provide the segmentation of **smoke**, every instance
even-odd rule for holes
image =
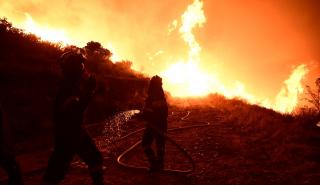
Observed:
[[[299,32],[303,35],[303,37],[309,45],[308,49],[309,53],[309,58],[311,58],[313,62],[309,77],[308,84],[313,85],[316,78],[320,77],[320,26],[319,22],[320,18],[320,13],[319,9],[320,5],[320,1],[316,0],[309,0],[305,1],[295,0],[279,0],[279,5],[288,15],[295,26],[295,27],[299,28]]]
[[[286,11],[291,18],[295,25],[300,28],[300,30],[306,37],[306,38],[310,43],[312,47],[311,48],[312,56],[318,61],[320,61],[320,52],[319,54],[320,46],[320,26],[319,22],[320,18],[320,14],[319,9],[320,5],[320,1],[316,0],[309,0],[305,1],[295,0],[283,0],[279,2],[279,6]]]

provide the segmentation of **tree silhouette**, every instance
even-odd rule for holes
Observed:
[[[319,115],[320,113],[320,78],[317,78],[315,82],[316,88],[314,91],[310,86],[306,86],[307,90],[307,92],[308,98],[306,99],[308,103],[309,102],[317,111]]]
[[[84,48],[87,59],[92,58],[96,60],[103,61],[110,61],[110,58],[112,54],[108,49],[102,47],[102,46],[99,42],[91,41],[87,43],[87,44]]]
[[[108,49],[104,48],[103,47],[99,42],[91,41],[87,43],[87,45],[83,48],[82,49],[83,53],[87,59],[86,67],[92,72],[102,74],[109,71],[112,67],[113,64],[112,63],[110,59],[110,58],[112,54]]]

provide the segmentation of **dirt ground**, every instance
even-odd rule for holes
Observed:
[[[226,119],[228,113],[214,109],[193,109],[187,118],[188,122],[184,122],[180,120],[183,116],[187,114],[187,110],[175,109],[170,110],[174,112],[169,118],[169,128],[194,125],[203,122],[209,122],[210,126],[197,128],[176,130],[168,133],[168,135],[189,152],[196,165],[195,172],[188,174],[184,174],[165,172],[152,173],[142,170],[136,170],[122,167],[116,163],[117,156],[141,138],[141,134],[137,134],[124,140],[114,142],[108,146],[99,145],[106,138],[100,137],[96,137],[97,142],[104,154],[105,182],[108,185],[128,185],[126,184],[153,185],[209,185],[213,184],[220,185],[282,185],[286,184],[297,185],[307,184],[310,185],[318,185],[320,181],[320,166],[319,162],[320,155],[316,156],[308,156],[304,155],[304,151],[309,149],[313,151],[312,155],[316,155],[320,153],[317,145],[314,145],[314,141],[319,141],[320,135],[318,130],[311,129],[313,145],[309,142],[295,141],[290,138],[290,131],[286,137],[275,128],[272,132],[278,136],[268,135],[269,131],[261,129],[259,132],[252,133],[248,132],[237,123]],[[40,183],[51,150],[47,147],[37,147],[30,152],[21,154],[17,158],[21,164],[24,174],[24,178],[27,185],[35,185]],[[76,158],[63,182],[61,184],[65,185],[74,184],[80,185],[91,184],[90,178],[85,167]],[[173,145],[168,142],[166,156],[166,168],[174,169],[187,170],[192,168],[186,157],[181,154]],[[140,147],[124,158],[125,162],[129,164],[141,166],[147,166],[147,162]],[[144,126],[142,122],[136,121],[129,121],[123,134],[128,133]],[[1,183],[5,183],[5,176],[1,171]],[[261,132],[265,134],[257,135]],[[93,135],[98,135],[97,132]]]

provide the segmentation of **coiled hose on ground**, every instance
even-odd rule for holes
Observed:
[[[170,137],[166,136],[167,140],[179,149],[187,158],[191,164],[191,169],[185,170],[167,169],[163,170],[167,172],[187,173],[191,173],[195,171],[196,167],[195,163],[191,156],[189,155],[187,151],[172,139]],[[125,156],[127,154],[134,150],[134,149],[138,147],[141,142],[141,138],[140,140],[135,143],[135,144],[131,146],[117,157],[117,163],[121,166],[129,169],[142,170],[148,170],[148,168],[143,166],[136,166],[124,163],[122,160]],[[201,121],[197,121],[187,120],[191,112],[192,111],[187,111],[186,115],[185,115],[178,121],[192,123],[197,123],[197,125],[195,125],[180,127],[172,128],[168,129],[168,132],[175,131],[179,131],[187,129],[195,128],[200,127],[204,127],[212,125],[210,122]],[[144,128],[140,128],[122,137],[117,140],[118,141],[124,140],[134,135],[143,131],[144,131]],[[30,176],[43,171],[46,167],[44,166],[39,168],[38,168],[28,172],[23,175],[25,175]],[[100,122],[98,123],[87,126],[86,125],[86,129],[97,126],[98,125],[105,124],[105,122]],[[81,165],[77,164],[76,166],[85,167],[86,169],[86,165]]]
[[[169,169],[165,169],[162,171],[168,172],[185,173],[183,174],[195,172],[196,166],[196,165],[194,161],[187,151],[180,145],[174,140],[167,135],[165,135],[159,132],[159,134],[162,134],[166,139],[168,141],[172,144],[187,158],[190,163],[192,167],[191,168],[187,170]],[[126,155],[131,152],[138,147],[141,143],[141,139],[131,146],[117,157],[117,162],[120,166],[131,169],[140,170],[149,170],[149,168],[144,166],[137,166],[128,164],[122,161],[122,160],[125,156]],[[198,123],[195,125],[173,128],[168,129],[168,132],[173,131],[177,131],[194,128],[202,127],[206,127],[211,125],[210,122],[200,121],[191,121],[186,119],[190,116],[190,111],[187,111],[187,114],[181,118],[180,119],[179,121],[183,122],[194,123]],[[123,140],[133,135],[144,131],[146,129],[142,128],[141,128],[126,135],[120,138],[118,141]]]

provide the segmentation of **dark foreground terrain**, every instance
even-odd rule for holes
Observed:
[[[141,121],[132,120],[124,124],[112,122],[106,125],[100,124],[88,128],[89,132],[94,136],[105,157],[105,183],[118,185],[125,184],[139,184],[143,185],[152,184],[166,185],[171,184],[198,184],[203,185],[216,184],[235,185],[239,184],[244,185],[300,185],[304,184],[317,185],[320,181],[320,129],[312,124],[288,116],[284,116],[269,110],[254,106],[246,105],[240,101],[227,100],[223,103],[212,106],[193,107],[183,108],[171,107],[169,122],[170,128],[200,124],[204,122],[210,122],[210,126],[172,131],[167,134],[189,152],[196,164],[196,170],[190,174],[185,174],[162,172],[151,174],[142,170],[134,170],[122,167],[116,163],[117,156],[138,140],[141,135],[137,134],[120,141],[116,140],[122,136],[144,126]],[[34,149],[20,154],[17,159],[21,162],[26,184],[34,185],[39,183],[47,162],[50,152],[50,143],[43,142],[46,138],[50,142],[50,136],[41,137],[19,144],[20,149],[29,146],[34,146]],[[62,184],[90,184],[90,178],[83,164],[75,159],[68,174]],[[166,168],[186,170],[191,168],[186,159],[171,143],[167,144]],[[147,162],[140,147],[124,158],[126,163],[135,165],[146,166]],[[106,127],[111,133],[102,133],[101,128]],[[5,182],[5,178],[2,174],[2,182]],[[185,121],[180,121],[183,116]],[[186,117],[188,110],[190,114]]]

